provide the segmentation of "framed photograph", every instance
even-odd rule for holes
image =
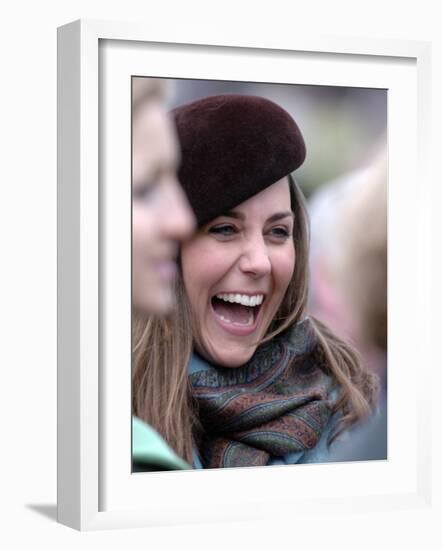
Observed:
[[[431,270],[427,210],[432,199],[426,158],[429,141],[429,108],[430,46],[426,42],[376,41],[342,37],[318,39],[303,37],[282,39],[280,44],[236,43],[201,44],[186,37],[158,36],[139,25],[78,20],[58,30],[58,521],[80,530],[285,517],[314,510],[337,509],[343,513],[356,508],[366,511],[430,506],[431,490],[429,414],[431,408],[424,389],[429,383],[431,362],[429,355]],[[355,170],[373,144],[388,159],[384,173],[388,183],[388,442],[388,452],[374,460],[336,460],[331,463],[288,466],[133,472],[132,458],[132,106],[133,79],[159,79],[169,81],[169,107],[213,94],[249,93],[266,97],[290,109],[290,97],[297,92],[298,104],[304,101],[304,127],[313,121],[307,114],[327,103],[329,116],[346,119],[348,134],[333,135],[331,151],[325,151],[320,138],[325,127],[308,129],[311,143],[318,134],[317,150],[312,149],[313,162],[300,173],[307,195],[320,176],[309,173],[312,165],[318,168],[317,159],[326,157],[328,165],[347,156],[347,164],[327,172],[328,177]],[[363,106],[370,124],[357,119]],[[418,362],[423,375],[416,379],[415,366]]]

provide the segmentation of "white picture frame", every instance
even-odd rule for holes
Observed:
[[[175,31],[171,37],[159,35],[142,25],[97,21],[76,21],[58,29],[58,522],[82,530],[275,517],[324,509],[373,511],[431,506],[431,437],[428,420],[432,409],[424,387],[431,387],[431,360],[421,361],[419,380],[413,376],[413,361],[429,352],[432,272],[430,226],[431,187],[428,173],[430,44],[425,42],[390,41],[343,37],[315,38],[298,36],[281,38],[279,43],[241,41],[204,43]],[[228,63],[232,81],[237,64],[244,79],[251,78],[255,66],[267,66],[263,80],[278,78],[276,70],[287,72],[287,63],[295,63],[302,82],[341,84],[340,76],[351,69],[347,84],[382,87],[391,82],[389,105],[389,202],[389,308],[389,370],[389,401],[396,406],[389,409],[389,460],[384,462],[318,465],[130,475],[130,343],[130,240],[127,232],[130,215],[130,187],[111,185],[103,189],[103,175],[110,171],[101,156],[104,149],[121,164],[112,166],[112,177],[130,182],[130,131],[130,108],[128,80],[131,74],[177,77],[217,77]],[[407,252],[402,236],[417,260],[399,280],[397,275]],[[403,290],[408,289],[410,322],[406,323],[399,306]],[[120,106],[108,121],[106,109],[113,100]],[[409,213],[417,208],[417,228],[410,228]],[[407,133],[400,131],[404,105],[407,109]],[[212,491],[217,491],[217,506],[206,505]],[[116,91],[102,100],[102,87]],[[103,130],[103,119],[119,132]],[[285,490],[290,481],[298,490],[293,494]],[[408,342],[406,355],[399,344],[401,340]],[[245,58],[255,60],[246,66],[238,61]],[[410,452],[402,453],[407,439]],[[113,243],[111,252],[106,242],[110,237]],[[418,170],[419,186],[413,185]],[[140,58],[145,69],[139,73]],[[114,146],[121,154],[112,156]],[[112,141],[116,134],[124,141]]]

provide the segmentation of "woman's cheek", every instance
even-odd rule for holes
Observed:
[[[278,280],[281,285],[288,285],[292,277],[294,271],[295,261],[295,254],[293,248],[290,248],[279,251],[272,263],[274,275]]]
[[[208,305],[215,289],[219,289],[219,285],[225,275],[226,275],[222,258],[217,252],[215,247],[206,247],[201,242],[201,246],[195,246],[187,250],[183,258],[184,280],[186,291],[197,325],[201,325],[206,314]]]
[[[156,239],[155,220],[149,208],[138,205],[134,205],[132,212],[132,237],[134,244],[137,243],[141,246],[145,246],[151,242],[155,243]]]
[[[144,228],[145,223],[141,215],[140,216],[140,211],[139,207],[134,206],[132,214],[132,235],[133,249],[137,249],[145,234],[145,226]]]

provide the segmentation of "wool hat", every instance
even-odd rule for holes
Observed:
[[[289,174],[303,163],[306,153],[305,145],[301,132],[292,117],[282,108],[270,100],[261,97],[235,94],[227,94],[207,97],[175,108],[172,113],[176,124],[182,155],[178,176],[200,226],[233,208]]]

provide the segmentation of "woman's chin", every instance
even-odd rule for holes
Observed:
[[[223,367],[230,368],[236,368],[242,366],[250,360],[256,350],[257,345],[251,346],[231,347],[228,349],[213,349],[209,352],[200,352],[200,354],[213,364]]]

